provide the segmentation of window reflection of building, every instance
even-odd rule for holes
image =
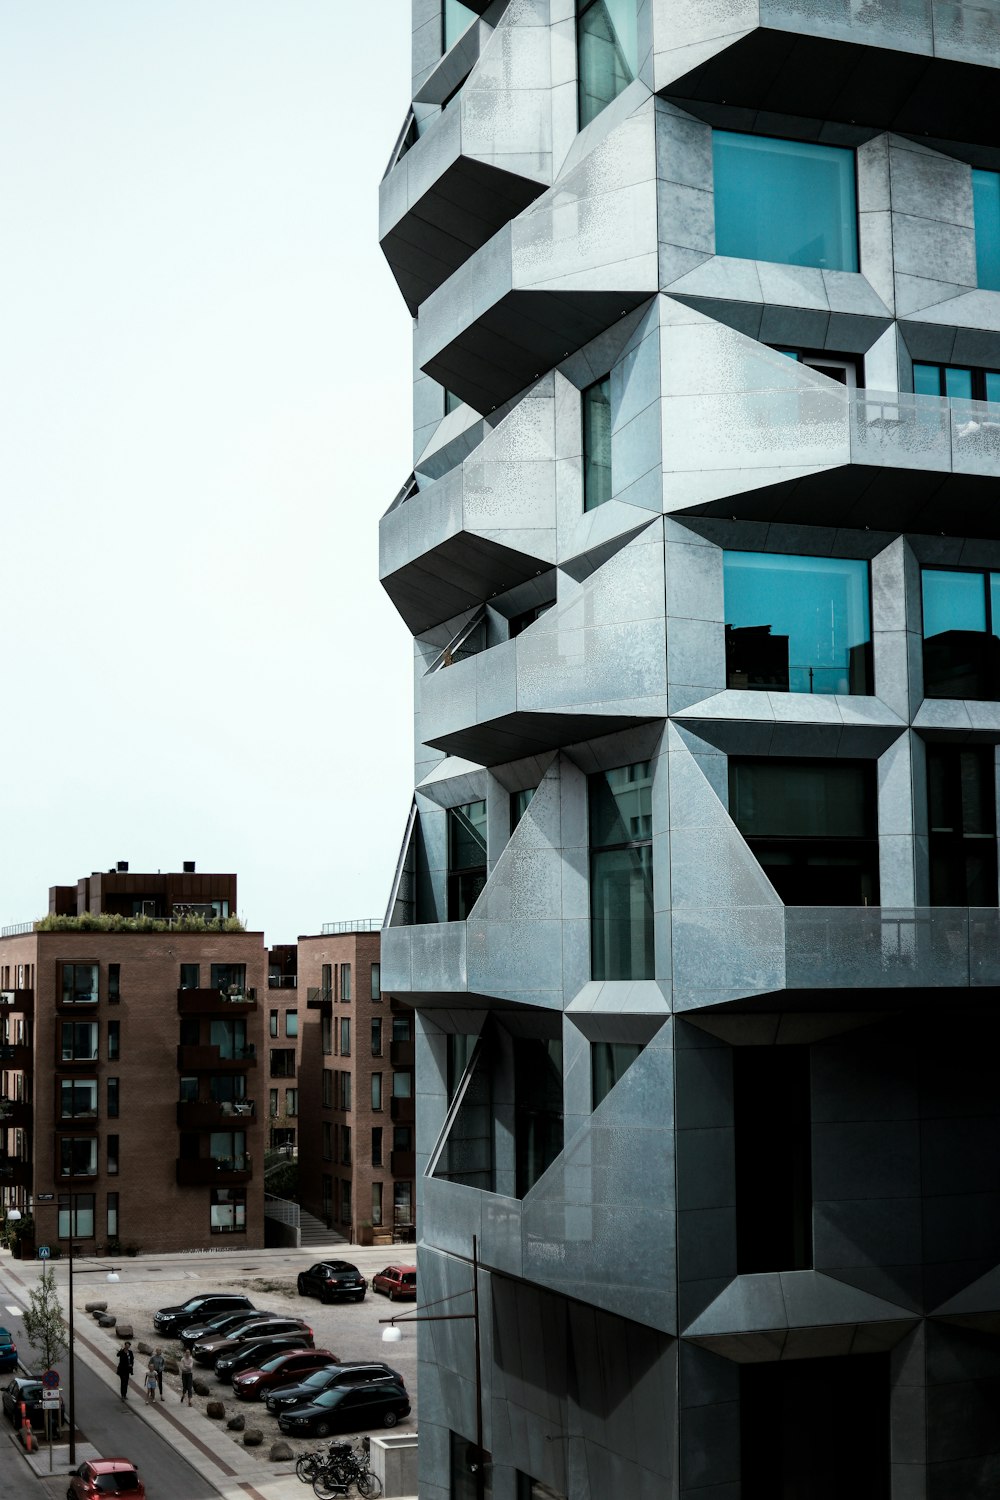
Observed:
[[[925,568],[922,575],[924,692],[926,697],[989,700],[1000,698],[1000,645],[996,633],[1000,618],[1000,573]]]
[[[862,560],[726,551],[724,555],[727,679],[730,688],[844,695],[873,693],[868,562]]]

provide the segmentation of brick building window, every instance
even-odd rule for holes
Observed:
[[[322,1127],[322,1154],[324,1160],[329,1161],[333,1160],[333,1136],[332,1127],[329,1122],[323,1122]]]
[[[106,1084],[107,1094],[107,1114],[109,1118],[119,1118],[119,1080],[117,1076],[107,1078]]]
[[[351,1053],[351,1025],[350,1018],[345,1017],[340,1020],[340,1055],[347,1058]]]
[[[322,1077],[322,1105],[326,1108],[333,1108],[334,1093],[333,1076],[333,1070],[329,1069],[324,1069]]]
[[[285,1014],[285,1034],[286,1038],[297,1038],[298,1034],[298,1012],[295,1010],[288,1010]]]
[[[286,1090],[285,1101],[285,1114],[290,1118],[296,1117],[298,1112],[297,1105],[297,1100],[298,1092],[297,1088],[290,1088]]]
[[[380,1018],[374,1018],[371,1023],[371,1050],[372,1056],[377,1057],[382,1056],[382,1023]]]
[[[198,989],[200,985],[200,965],[196,963],[181,963],[180,968],[180,989]]]
[[[95,1119],[97,1114],[97,1078],[91,1079],[62,1079],[59,1084],[60,1100],[60,1119]]]
[[[108,1134],[106,1142],[107,1171],[109,1175],[119,1175],[119,1134]]]
[[[279,1090],[275,1088],[269,1089],[269,1117],[276,1118],[279,1112]]]
[[[95,1196],[91,1194],[74,1194],[72,1201],[67,1198],[60,1198],[58,1212],[58,1239],[69,1239],[72,1233],[73,1239],[85,1239],[94,1237]]]
[[[343,1126],[340,1131],[341,1143],[341,1151],[340,1155],[341,1165],[350,1166],[352,1162],[352,1152],[351,1129],[349,1126]]]
[[[371,1162],[373,1166],[381,1167],[383,1158],[383,1131],[382,1127],[373,1127],[371,1133]]]
[[[321,999],[326,1000],[333,1000],[333,969],[331,964],[323,964],[321,970]]]
[[[107,1197],[106,1223],[108,1240],[113,1241],[118,1240],[119,1208],[119,1192],[108,1192]]]
[[[372,1196],[371,1221],[373,1226],[380,1226],[382,1222],[383,1192],[383,1184],[379,1182],[372,1183]]]
[[[295,1049],[271,1049],[270,1056],[270,1077],[275,1078],[289,1078],[295,1076]]]
[[[120,1030],[121,1024],[118,1020],[108,1021],[107,1050],[108,1061],[115,1061],[120,1059]]]
[[[371,1074],[371,1107],[373,1111],[382,1111],[382,1076],[381,1072]]]
[[[220,1188],[212,1190],[210,1214],[210,1227],[212,1233],[241,1233],[246,1231],[246,1201],[245,1192],[238,1188]]]
[[[279,1027],[278,1020],[279,1014],[277,1009],[271,1009],[269,1012],[269,1036],[272,1038],[277,1038],[279,1034]]]
[[[108,999],[109,1003],[119,1003],[121,998],[120,989],[120,972],[121,968],[120,964],[109,964],[108,969]]]
[[[411,1022],[409,1016],[397,1016],[393,1016],[392,1027],[392,1041],[397,1042],[409,1042],[411,1038]]]
[[[340,997],[342,1002],[348,1002],[352,999],[351,992],[351,963],[346,963],[341,965],[340,971],[341,979],[341,993]]]
[[[348,1112],[351,1108],[351,1074],[346,1071],[340,1071],[340,1109]]]
[[[98,1026],[96,1022],[84,1022],[62,1021],[61,1026],[61,1060],[66,1061],[96,1061],[98,1056]]]
[[[330,1014],[325,1013],[321,1015],[321,1048],[324,1055],[331,1056],[333,1051],[332,1028],[332,1018]]]
[[[96,1136],[79,1138],[67,1137],[60,1140],[60,1176],[65,1177],[95,1177],[98,1171],[97,1142]]]
[[[380,972],[380,963],[371,963],[370,996],[373,1001],[381,999]]]
[[[99,995],[98,984],[99,966],[93,963],[61,963],[61,1004],[66,1005],[90,1005],[98,1003]]]
[[[350,1181],[346,1180],[341,1180],[341,1222],[347,1224],[351,1222],[352,1200],[352,1186]]]

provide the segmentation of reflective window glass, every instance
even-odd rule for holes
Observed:
[[[469,27],[476,18],[476,13],[458,0],[444,0],[443,19],[443,43],[446,52]]]
[[[871,642],[868,563],[862,560],[793,556],[740,552],[724,552],[725,626],[728,687],[807,693],[864,694],[872,692]]]
[[[944,394],[950,398],[971,400],[973,395],[971,369],[954,367],[945,367],[944,372],[945,389]]]
[[[610,375],[603,378],[582,392],[584,475],[584,510],[589,511],[608,501],[612,495],[612,461]]]
[[[858,270],[854,152],[843,148],[717,130],[713,135],[716,254],[844,271]]]
[[[784,903],[797,906],[878,904],[878,857],[875,762],[733,757],[729,764],[730,814]]]
[[[527,788],[511,794],[510,801],[511,823],[511,833],[517,827],[533,796],[536,788]]]
[[[929,568],[922,573],[924,694],[929,697],[987,700],[1000,699],[1000,641],[996,640],[1000,621],[1000,574]]]
[[[965,367],[920,363],[914,363],[913,368],[913,393],[960,400],[1000,400],[1000,373],[979,367]]]
[[[913,389],[915,394],[927,395],[937,397],[941,396],[941,367],[937,365],[932,365],[913,363]]]
[[[577,37],[579,92],[579,122],[581,130],[633,81],[638,71],[637,0],[577,0]]]
[[[997,902],[997,876],[995,758],[994,746],[934,744],[927,745],[927,769],[931,904],[951,906],[995,906]]]
[[[563,1065],[561,1040],[540,1038],[514,1038],[515,1147],[516,1191],[518,1197],[524,1196],[558,1156],[563,1146]]]
[[[448,921],[464,921],[485,885],[487,871],[486,810],[485,799],[448,809]]]
[[[1000,289],[1000,173],[973,169],[972,176],[977,272],[978,286],[983,289]]]
[[[618,1043],[602,1042],[592,1044],[591,1050],[592,1070],[592,1108],[596,1109],[643,1050],[642,1045],[637,1043]]]
[[[591,776],[589,786],[591,893],[591,966],[593,979],[654,978],[653,921],[651,763],[643,762]]]
[[[1000,402],[1000,373],[991,371],[985,372],[984,389],[984,397],[987,401],[994,402]]]

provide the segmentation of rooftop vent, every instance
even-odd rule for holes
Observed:
[[[183,861],[183,873],[187,874],[191,873],[195,873],[195,867],[196,869],[195,861]]]
[[[119,860],[117,863],[117,873],[127,873],[129,869],[129,864],[127,860]]]

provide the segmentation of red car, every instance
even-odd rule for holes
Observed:
[[[416,1283],[417,1269],[415,1265],[396,1264],[388,1266],[382,1271],[373,1276],[371,1282],[372,1290],[384,1293],[392,1300],[407,1298],[416,1299]]]
[[[84,1463],[71,1475],[66,1500],[91,1500],[95,1497],[126,1495],[133,1500],[146,1500],[146,1490],[134,1464],[125,1458],[117,1457],[90,1460]]]
[[[306,1349],[291,1351],[273,1356],[259,1367],[237,1374],[233,1380],[233,1392],[240,1400],[252,1400],[263,1399],[269,1389],[280,1384],[297,1382],[317,1370],[339,1362],[337,1356],[327,1350]]]

